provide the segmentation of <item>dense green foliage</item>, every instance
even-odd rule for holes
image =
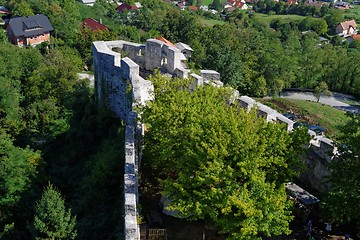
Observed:
[[[317,99],[317,103],[318,102],[320,101],[320,97],[323,95],[327,96],[331,96],[332,94],[328,89],[328,87],[326,83],[324,82],[320,82],[318,86],[315,87],[314,91],[314,95]]]
[[[322,15],[311,14],[302,20],[288,20],[276,19],[268,26],[258,21],[254,15],[235,10],[225,18],[229,24],[211,27],[204,25],[197,14],[186,11],[179,11],[172,6],[155,0],[144,2],[145,7],[135,12],[131,18],[123,19],[124,23],[152,33],[156,33],[174,42],[182,41],[188,44],[195,50],[190,61],[196,68],[204,68],[218,70],[222,77],[222,81],[238,89],[240,93],[254,96],[275,95],[285,88],[293,87],[304,88],[315,88],[320,82],[324,82],[328,85],[330,90],[344,92],[359,95],[360,79],[359,63],[356,59],[360,49],[354,44],[349,47],[344,43],[331,45],[320,42],[319,36],[334,30],[334,25],[342,21],[342,16],[338,11],[331,8],[321,9]]]
[[[302,150],[301,146],[307,139],[304,131],[296,131],[289,134],[281,124],[266,123],[265,119],[257,117],[255,112],[247,113],[236,105],[230,107],[228,103],[231,98],[231,90],[224,88],[217,88],[212,86],[200,87],[191,92],[187,90],[189,86],[186,81],[177,79],[170,81],[165,77],[157,76],[151,78],[155,86],[155,101],[150,103],[144,110],[143,119],[150,126],[145,135],[145,145],[144,154],[147,159],[151,159],[151,165],[159,179],[161,191],[170,198],[169,209],[177,210],[181,216],[185,216],[191,219],[205,219],[214,223],[222,233],[228,234],[229,239],[254,239],[260,235],[278,235],[289,232],[288,225],[291,218],[290,204],[286,196],[284,183],[297,174],[301,167],[300,157]]]
[[[30,227],[33,235],[35,239],[71,239],[75,239],[77,232],[75,229],[76,217],[71,217],[71,209],[66,210],[65,206],[65,202],[60,192],[50,184],[44,191],[40,200],[37,204],[35,210],[35,215],[33,223]]]
[[[142,1],[143,8],[131,15],[119,14],[115,11],[116,5],[105,0],[98,0],[92,8],[73,0],[0,0],[0,5],[4,5],[15,14],[22,16],[37,14],[46,14],[54,27],[50,44],[43,44],[35,48],[19,48],[7,43],[5,33],[0,33],[0,213],[0,239],[28,239],[32,236],[27,224],[33,221],[36,202],[40,199],[43,187],[50,181],[60,190],[77,219],[77,239],[121,238],[122,191],[123,153],[122,143],[123,135],[122,125],[107,112],[98,109],[93,101],[93,93],[86,82],[79,81],[76,75],[84,66],[91,68],[91,42],[97,40],[111,40],[120,39],[142,42],[149,38],[161,35],[174,42],[181,41],[190,45],[195,50],[189,62],[193,69],[207,68],[219,71],[225,83],[239,90],[241,94],[256,96],[275,95],[288,87],[314,88],[322,82],[326,83],[330,90],[360,95],[359,43],[355,42],[349,45],[342,42],[340,37],[333,37],[330,45],[320,42],[319,35],[331,34],[334,25],[342,21],[342,14],[330,8],[319,9],[286,6],[265,1],[256,7],[265,13],[299,14],[307,17],[300,20],[275,20],[268,24],[263,24],[252,14],[236,11],[226,16],[224,25],[203,25],[205,18],[223,20],[208,14],[177,10],[175,6],[156,0]],[[186,213],[202,218],[209,217],[227,233],[235,229],[234,234],[255,235],[254,226],[258,227],[258,234],[279,234],[286,231],[289,217],[282,183],[290,177],[290,162],[282,154],[289,151],[288,146],[293,139],[277,127],[270,124],[260,124],[261,120],[253,121],[254,115],[221,110],[223,103],[206,100],[208,104],[228,118],[216,124],[211,114],[201,117],[209,121],[198,121],[174,132],[186,136],[190,145],[205,134],[204,141],[208,146],[195,146],[199,154],[208,155],[205,164],[201,165],[202,157],[190,158],[185,148],[180,152],[189,164],[194,158],[198,164],[184,174],[198,173],[200,177],[186,188],[185,194],[204,184],[226,184],[226,178],[240,167],[235,164],[238,152],[250,153],[253,149],[239,144],[244,139],[238,132],[231,133],[222,130],[224,126],[236,127],[247,133],[254,149],[258,149],[258,166],[253,169],[249,168],[251,156],[243,161],[248,185],[241,181],[233,187],[242,190],[229,195],[231,188],[218,189],[209,193],[210,188],[197,192],[192,200],[204,202],[204,206],[184,208],[185,203],[175,202]],[[102,20],[111,30],[103,32],[94,32],[82,28],[81,22],[88,17]],[[280,143],[274,147],[276,158],[268,158],[265,154],[271,138],[278,135]],[[188,110],[196,113],[195,105],[209,112],[209,108],[192,101],[186,92],[174,91],[187,102],[194,103],[194,107]],[[209,94],[219,100],[220,93],[205,88],[195,94]],[[220,145],[222,149],[210,148],[212,141],[223,139],[228,146]],[[170,197],[176,196],[175,186],[164,180]],[[258,131],[251,133],[243,127],[244,121]],[[228,162],[229,172],[214,167]],[[207,193],[220,201],[212,203],[204,197]],[[176,173],[180,183],[186,185],[189,181]],[[211,164],[210,154],[218,154],[217,161]],[[208,174],[222,174],[223,178],[211,179]],[[253,133],[266,134],[263,142]],[[247,216],[234,214],[248,208]],[[198,130],[205,126],[206,131],[191,133],[193,128]],[[173,126],[159,129],[172,130],[179,122],[173,122]],[[272,197],[267,199],[256,190],[260,190]],[[213,1],[213,8],[220,8],[219,1]],[[195,117],[183,113],[189,121]],[[212,128],[224,134],[218,137]],[[226,225],[230,216],[235,220]],[[243,202],[235,201],[238,196]],[[279,218],[271,218],[278,213]],[[240,115],[235,121],[232,117]],[[170,137],[169,141],[178,140]],[[181,165],[173,164],[179,169]],[[301,33],[310,30],[314,32]]]
[[[21,4],[31,8],[34,13],[46,13],[57,30],[56,37],[49,45],[43,44],[35,48],[19,48],[5,41],[0,42],[0,126],[0,239],[30,239],[32,235],[37,238],[73,239],[74,231],[65,229],[61,218],[62,206],[57,204],[58,208],[48,207],[42,203],[53,202],[57,199],[61,204],[61,199],[51,188],[44,192],[44,198],[36,207],[36,202],[40,199],[43,187],[50,181],[59,189],[67,200],[67,204],[77,216],[77,239],[122,238],[123,233],[121,229],[122,201],[120,197],[122,190],[123,155],[122,151],[123,133],[121,123],[112,117],[110,113],[98,109],[93,101],[93,90],[89,88],[88,82],[80,81],[77,76],[84,64],[91,61],[91,41],[104,35],[90,32],[86,29],[75,37],[71,37],[72,31],[80,29],[80,20],[76,17],[72,18],[76,23],[76,29],[63,23],[64,19],[72,10],[76,11],[70,16],[77,16],[77,4],[73,1],[37,1],[24,1],[0,2],[11,9],[19,4],[18,11],[25,11]],[[54,219],[43,219],[49,211],[58,212]],[[46,225],[57,221],[55,230]],[[80,52],[72,47],[81,45]],[[67,223],[73,228],[75,223],[71,221]],[[66,14],[63,9],[71,8]],[[57,28],[56,23],[63,26]],[[68,218],[65,211],[63,217]],[[52,17],[50,11],[55,11]]]
[[[343,145],[340,146],[341,154],[338,160],[332,162],[332,172],[329,180],[332,187],[331,191],[328,193],[327,198],[324,203],[325,213],[330,220],[339,225],[344,224],[354,227],[350,229],[357,232],[358,238],[360,235],[360,208],[359,204],[360,192],[360,175],[358,170],[360,166],[360,161],[359,157],[360,153],[360,115],[354,116],[344,128],[344,137],[342,140]]]
[[[116,5],[103,0],[98,0],[93,8],[77,4],[72,1],[49,0],[44,4],[38,0],[27,1],[34,13],[43,13],[47,14],[55,27],[59,44],[65,43],[69,46],[76,48],[86,65],[91,66],[91,40],[127,39],[139,42],[144,41],[148,38],[161,35],[174,42],[181,41],[187,43],[195,50],[190,63],[197,68],[207,68],[219,71],[224,82],[238,89],[241,93],[254,96],[275,95],[285,88],[293,87],[306,88],[314,88],[321,82],[325,82],[331,90],[359,95],[360,81],[359,62],[355,60],[359,54],[359,45],[353,44],[349,46],[333,37],[325,35],[333,32],[334,26],[343,20],[343,14],[330,6],[321,8],[309,7],[302,4],[296,5],[288,5],[282,2],[277,3],[269,0],[256,2],[255,10],[265,13],[273,11],[277,14],[296,14],[308,16],[302,20],[288,20],[276,19],[268,26],[258,21],[254,15],[238,11],[231,12],[225,19],[230,23],[225,26],[206,26],[202,24],[204,14],[186,11],[181,11],[171,4],[158,0],[150,0],[142,2],[143,7],[132,13],[130,18],[125,14],[118,14],[115,10]],[[81,30],[81,21],[90,16],[101,19],[110,27],[111,31],[103,33],[95,33]],[[323,34],[328,38],[332,38],[333,45],[321,43],[318,36]],[[22,1],[8,3],[8,7],[16,7]],[[69,24],[58,24],[65,16]],[[314,32],[301,33],[310,30]]]

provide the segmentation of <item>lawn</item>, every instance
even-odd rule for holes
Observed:
[[[86,5],[79,2],[77,2],[80,14],[81,19],[84,20],[87,18],[92,18],[98,21],[101,19],[103,20],[103,24],[107,26],[111,29],[115,29],[117,27],[118,23],[110,18],[106,16],[106,12],[101,12],[95,8],[90,6],[86,6]]]
[[[350,19],[354,19],[358,22],[360,22],[360,5],[353,5],[353,8],[352,9],[344,10],[344,14],[343,14],[345,18]]]
[[[211,4],[213,1],[214,0],[203,0],[203,5],[207,5],[207,6]]]
[[[254,13],[255,15],[255,17],[258,21],[269,24],[272,20],[277,19],[292,20],[301,20],[306,17],[302,16],[296,15],[270,15],[258,13]]]
[[[207,26],[210,26],[211,27],[215,25],[221,25],[225,24],[225,21],[220,20],[210,19],[201,18],[200,20],[201,22],[202,23]]]
[[[202,5],[207,5],[207,6],[211,4],[213,1],[214,0],[203,0],[202,3]],[[220,2],[226,2],[226,0],[220,0]]]
[[[271,99],[260,99],[258,100],[282,113],[292,113],[298,117],[298,121],[304,122],[313,125],[318,125],[326,128],[325,135],[332,139],[338,138],[341,134],[340,128],[350,119],[343,111],[337,109],[320,103],[302,100],[291,99],[277,98]]]

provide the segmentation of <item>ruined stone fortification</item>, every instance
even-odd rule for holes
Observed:
[[[93,42],[93,58],[95,70],[95,80],[96,98],[98,103],[112,110],[117,117],[126,122],[125,137],[125,166],[124,179],[125,239],[140,239],[139,229],[137,221],[138,185],[138,169],[141,151],[141,140],[143,132],[142,124],[137,122],[137,116],[136,107],[139,105],[144,105],[146,101],[153,100],[153,86],[151,82],[143,78],[156,69],[161,71],[174,77],[185,78],[194,78],[193,87],[205,84],[211,84],[222,86],[222,82],[220,82],[220,74],[215,71],[209,70],[201,70],[199,75],[190,72],[185,63],[180,50],[161,41],[154,39],[149,39],[144,45],[123,41]]]
[[[106,42],[102,41],[93,43],[93,55],[95,70],[95,76],[96,82],[95,84],[97,101],[112,110],[120,119],[126,120],[129,112],[131,112],[137,104],[143,104],[147,101],[153,99],[152,93],[153,87],[150,81],[142,78],[155,69],[159,69],[163,72],[181,78],[194,78],[196,85],[212,82],[219,85],[223,85],[220,81],[220,74],[215,71],[209,70],[201,70],[200,76],[194,73],[190,73],[190,69],[187,69],[185,63],[181,58],[181,51],[174,47],[168,45],[161,41],[154,39],[149,39],[145,45],[122,41],[110,41]]]
[[[143,135],[143,128],[137,117],[136,106],[143,105],[148,101],[154,99],[153,92],[154,88],[151,82],[143,78],[156,69],[173,77],[186,78],[193,78],[193,88],[205,84],[212,84],[216,86],[224,86],[220,80],[220,74],[211,70],[201,70],[199,75],[190,72],[181,56],[180,50],[161,41],[149,38],[145,44],[139,44],[123,41],[93,42],[93,58],[95,70],[95,82],[96,96],[98,103],[112,110],[116,116],[126,122],[125,137],[125,170],[124,177],[125,239],[140,239],[139,227],[137,222],[138,184],[138,169],[141,151],[141,139]],[[336,153],[336,149],[331,140],[322,136],[318,136],[310,130],[309,135],[315,136],[310,142],[310,146],[316,159],[307,159],[309,168],[304,175],[310,184],[316,189],[321,181],[328,173],[326,166]],[[234,95],[241,107],[249,109],[256,107],[258,114],[264,117],[270,122],[279,122],[287,125],[287,131],[292,131],[294,122],[276,111],[246,96],[239,97],[236,90]]]

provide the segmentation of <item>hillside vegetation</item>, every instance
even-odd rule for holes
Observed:
[[[347,122],[351,120],[351,119],[344,111],[336,109],[336,108],[316,102],[301,100],[293,99],[275,98],[270,99],[260,99],[258,100],[282,113],[289,113],[293,114],[298,117],[298,121],[312,125],[318,125],[323,127],[326,129],[325,134],[327,136],[335,139],[341,136],[341,128],[344,127]]]

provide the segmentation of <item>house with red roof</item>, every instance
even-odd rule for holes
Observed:
[[[357,25],[355,21],[356,20],[349,20],[351,21],[347,21],[343,22],[336,26],[335,30],[337,34],[342,35],[349,35],[356,34],[357,30]]]
[[[225,7],[230,5],[230,7],[238,8],[242,10],[247,10],[249,8],[246,4],[245,0],[228,0],[227,3],[227,5]]]
[[[198,11],[199,8],[196,6],[190,6],[188,7],[190,11]]]
[[[347,38],[346,38],[349,43],[354,42],[352,41],[356,41],[360,42],[360,34],[357,34],[350,36]]]
[[[84,28],[88,27],[91,31],[100,31],[109,30],[109,28],[101,23],[101,18],[99,22],[91,18],[88,18],[86,19],[82,22],[83,29]]]
[[[298,4],[297,0],[287,0],[287,4],[289,5]]]
[[[119,5],[116,9],[118,13],[122,13],[126,11],[136,10],[139,9],[135,6],[132,6],[126,3],[123,3]]]

